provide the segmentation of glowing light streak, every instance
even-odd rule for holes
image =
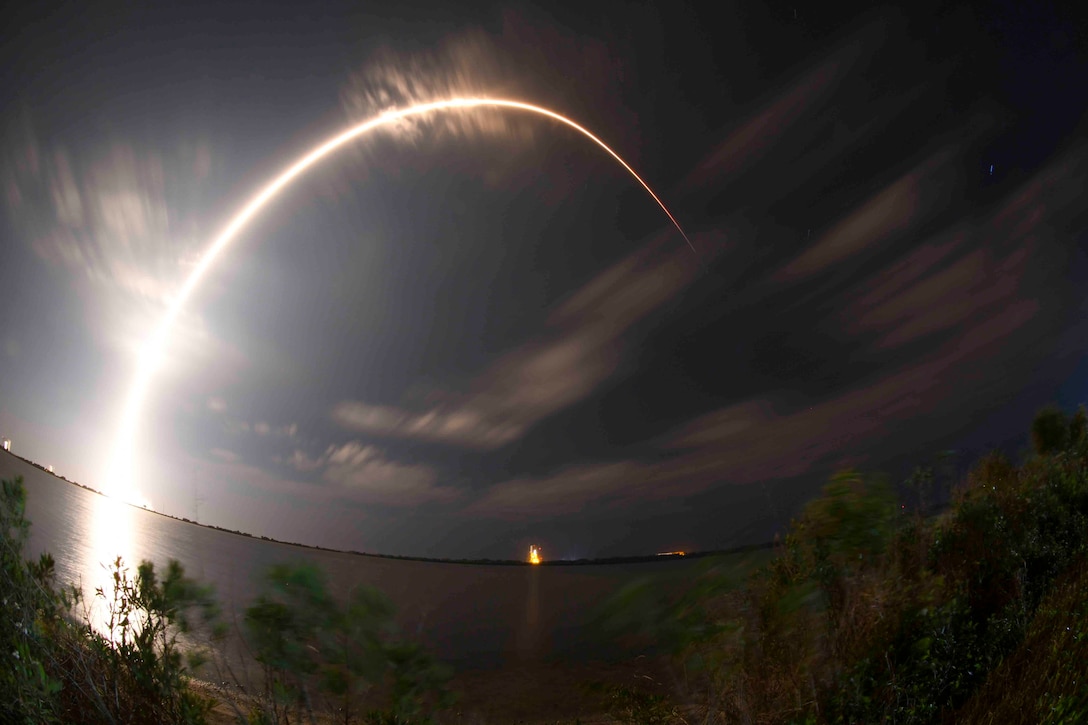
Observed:
[[[140,415],[152,377],[161,360],[171,331],[183,307],[217,258],[248,222],[284,188],[315,164],[350,142],[373,130],[400,120],[439,111],[479,108],[509,109],[544,116],[575,130],[596,144],[628,171],[665,213],[692,251],[696,250],[677,220],[653,190],[626,161],[592,132],[569,118],[543,107],[512,100],[479,98],[453,98],[385,112],[337,135],[321,144],[288,167],[245,204],[215,239],[187,279],[141,351],[135,376],[130,386],[117,435],[110,471],[103,490],[112,490],[115,495],[133,498],[135,491],[132,478],[137,427]]]

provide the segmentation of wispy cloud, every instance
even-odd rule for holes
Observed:
[[[429,502],[449,502],[458,498],[461,491],[452,487],[436,485],[436,472],[430,467],[420,464],[404,464],[386,459],[377,448],[354,441],[326,451],[326,465],[323,475],[325,480],[342,486],[349,492],[351,497],[370,502],[396,506],[413,506]]]
[[[221,461],[228,463],[237,463],[241,461],[241,457],[236,452],[221,448],[212,448],[209,452],[212,456]]]
[[[719,487],[795,477],[806,473],[822,462],[848,454],[862,455],[874,442],[894,431],[897,424],[933,410],[940,401],[950,405],[984,397],[997,381],[993,375],[972,382],[969,388],[950,376],[953,364],[978,360],[992,352],[992,347],[1027,323],[1037,311],[1037,306],[1027,301],[977,329],[962,346],[940,358],[920,364],[808,406],[779,412],[770,399],[756,399],[728,406],[696,418],[660,440],[658,460],[647,464],[643,459],[568,466],[548,475],[517,478],[497,484],[467,509],[467,513],[506,519],[528,519],[578,513],[592,505],[626,505],[687,497]],[[945,413],[942,422],[933,425],[931,433],[959,424],[963,417]]]
[[[811,117],[812,110],[828,99],[849,64],[848,57],[841,55],[818,66],[783,92],[777,93],[764,105],[737,126],[720,145],[704,157],[680,184],[679,191],[684,194],[729,180],[757,163],[789,129],[794,124]]]
[[[1029,301],[1022,297],[1048,256],[1057,263],[1061,247],[1060,235],[1083,215],[1075,203],[1088,175],[1088,149],[1072,150],[1065,158],[1043,170],[1014,193],[991,216],[973,223],[960,222],[942,231],[860,285],[842,311],[840,318],[845,328],[856,334],[872,332],[879,333],[878,348],[895,348],[943,331],[967,335],[975,324]]]
[[[653,451],[634,459],[565,464],[538,476],[517,476],[492,486],[464,510],[471,515],[517,520],[577,514],[591,508],[680,499],[719,487],[798,477],[851,454],[858,463],[875,450],[890,450],[901,426],[922,420],[931,436],[946,435],[970,423],[978,410],[1030,369],[1034,357],[1023,355],[1033,337],[1033,323],[1047,302],[1036,298],[1034,285],[1062,253],[1058,236],[1086,216],[1074,201],[1088,181],[1088,149],[1075,149],[1008,195],[990,214],[972,222],[958,221],[856,282],[832,312],[836,329],[844,328],[858,338],[850,343],[858,355],[876,354],[939,333],[949,333],[874,373],[801,404],[791,391],[770,391],[705,412],[650,442]]]
[[[488,97],[528,101],[572,117],[594,130],[636,167],[640,152],[639,118],[624,102],[625,90],[634,77],[608,42],[573,33],[541,18],[533,18],[526,9],[505,13],[498,33],[472,28],[449,36],[424,50],[404,50],[390,46],[381,47],[350,78],[341,92],[342,104],[350,118],[360,121],[391,109],[454,97]],[[549,144],[557,138],[543,118],[505,109],[462,109],[408,118],[383,126],[378,133],[417,149],[449,149],[449,140],[485,142],[502,146],[487,155],[487,165],[478,167],[482,180],[494,187],[514,188],[532,185],[537,198],[546,203],[569,197],[571,189],[583,184],[586,171],[567,167],[552,167],[547,175],[527,172],[545,161]],[[394,174],[406,164],[428,164],[427,156],[417,153],[399,159],[388,169]],[[359,147],[371,165],[383,166],[388,159]],[[525,156],[536,153],[535,161]]]
[[[449,401],[418,412],[348,400],[333,407],[332,419],[349,430],[374,435],[436,441],[473,448],[494,449],[520,438],[537,422],[585,398],[614,373],[624,354],[623,338],[636,323],[676,298],[700,273],[700,262],[688,248],[665,234],[591,280],[548,315],[544,330],[530,341],[499,358],[471,382],[467,395],[445,394]],[[722,250],[721,239],[705,236],[699,242],[712,255]]]
[[[954,178],[948,173],[953,155],[950,149],[936,154],[873,196],[832,227],[776,275],[776,279],[794,281],[810,276],[834,264],[850,258],[921,223],[949,205],[956,196]]]
[[[630,462],[618,462],[603,464],[589,464],[566,467],[550,475],[534,477],[520,477],[494,485],[481,497],[465,508],[463,513],[514,520],[544,518],[578,513],[591,503],[619,496],[632,488],[644,485],[653,472],[652,467]]]
[[[167,303],[193,262],[198,243],[173,215],[166,194],[166,162],[158,153],[142,153],[129,144],[114,143],[95,155],[76,159],[62,147],[41,148],[36,137],[23,135],[21,141],[34,147],[21,153],[39,161],[32,164],[13,164],[6,169],[10,204],[24,237],[30,239],[35,252],[46,261],[70,269],[89,284],[118,291],[129,297],[159,305]]]
[[[341,445],[330,445],[320,456],[312,457],[299,448],[284,462],[300,473],[320,472],[321,479],[336,486],[339,495],[358,501],[394,506],[412,506],[433,502],[450,503],[461,497],[461,489],[438,485],[436,469],[422,464],[408,464],[388,459],[377,447],[356,441],[350,441]]]
[[[320,456],[316,458],[312,458],[305,452],[299,449],[295,449],[292,454],[285,462],[296,470],[303,473],[308,473],[317,469],[323,466],[326,460],[324,456]]]
[[[67,275],[69,284],[83,300],[87,327],[108,347],[133,360],[202,253],[207,240],[203,213],[188,190],[210,172],[210,152],[206,145],[190,144],[164,151],[114,139],[90,139],[75,148],[37,137],[30,114],[8,130],[0,174],[7,191],[8,210],[18,239],[44,261]],[[185,310],[176,321],[163,373],[197,368],[214,359],[222,370],[246,364],[246,358],[232,341],[215,337],[197,314]]]
[[[605,105],[611,113],[621,110],[619,90],[625,75],[619,60],[600,39],[576,35],[550,25],[535,24],[522,13],[507,13],[499,33],[493,34],[474,28],[447,37],[427,50],[403,52],[386,45],[371,57],[352,75],[340,96],[349,115],[365,119],[387,110],[450,97],[521,97],[541,100],[557,94],[565,85],[552,84],[574,70],[579,73],[579,91],[591,95],[598,109]],[[534,129],[512,114],[471,112],[444,114],[440,117],[407,119],[388,128],[401,140],[415,143],[441,141],[446,137],[498,136],[521,142],[532,140]]]
[[[298,433],[298,425],[293,423],[274,425],[262,420],[251,422],[232,417],[228,415],[223,415],[226,409],[225,402],[218,398],[209,399],[208,409],[217,415],[224,429],[232,435],[251,434],[264,438],[277,438],[294,439]],[[218,407],[218,403],[223,403],[222,407]],[[211,404],[215,402],[216,408]]]

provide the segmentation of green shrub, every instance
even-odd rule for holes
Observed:
[[[1035,452],[1040,455],[1046,455],[1058,452],[1065,449],[1070,442],[1068,421],[1064,412],[1055,406],[1048,406],[1037,412],[1031,427],[1031,439]]]
[[[1038,723],[1069,724],[1088,722],[1088,608],[1088,558],[1082,555],[1062,576],[1040,604],[1020,645],[994,669],[983,685],[956,715],[957,722],[984,725],[1026,725]]]
[[[100,589],[95,594],[107,601],[110,617],[106,636],[72,613],[83,594],[72,587],[56,588],[52,557],[45,553],[36,563],[22,559],[30,525],[25,516],[25,490],[20,479],[2,483],[0,573],[6,617],[0,618],[0,644],[15,666],[0,668],[0,722],[52,722],[203,723],[210,704],[187,687],[189,667],[197,664],[199,650],[187,662],[182,656],[177,637],[189,630],[188,611],[197,606],[209,621],[216,613],[210,591],[185,577],[181,564],[171,560],[161,580],[150,562],[142,562],[133,578],[119,558],[112,567],[114,590],[108,595]]]
[[[0,668],[0,723],[203,723],[214,702],[189,688],[189,675],[208,658],[208,647],[196,647],[194,623],[214,648],[226,634],[210,589],[191,580],[173,559],[161,573],[148,561],[141,562],[133,574],[119,557],[112,563],[112,588],[96,590],[95,596],[105,602],[108,616],[103,634],[75,613],[83,594],[72,587],[56,588],[52,558],[47,554],[34,563],[21,558],[30,527],[25,517],[25,491],[19,479],[3,482],[0,504],[0,590],[7,616],[0,618],[0,644],[14,666]],[[433,712],[449,704],[448,671],[418,644],[397,636],[391,603],[375,589],[360,587],[342,605],[330,598],[323,575],[316,567],[279,565],[268,570],[265,591],[246,612],[245,623],[250,643],[266,674],[265,698],[250,718],[256,722],[286,722],[305,711],[312,720],[321,706],[344,722],[426,723]],[[380,709],[366,695],[375,687],[383,689]]]
[[[261,722],[285,722],[305,712],[312,718],[315,707],[338,713],[344,723],[366,713],[367,720],[385,723],[429,722],[431,711],[449,704],[449,696],[445,688],[450,673],[418,644],[398,637],[393,617],[394,607],[377,589],[359,586],[342,606],[329,595],[323,571],[310,564],[288,565],[274,565],[265,576],[265,590],[246,611],[245,626],[251,648],[264,671],[264,693],[262,710],[254,715]],[[368,693],[379,686],[386,686],[388,707],[379,711]]]
[[[0,655],[12,665],[0,668],[0,722],[46,722],[54,720],[53,702],[62,684],[49,673],[51,647],[43,625],[55,616],[63,602],[53,587],[53,559],[46,553],[36,563],[23,560],[23,550],[29,534],[29,523],[25,517],[25,491],[21,478],[3,481],[0,505],[0,595],[2,599],[3,615],[0,620]]]
[[[683,712],[703,722],[949,722],[999,667],[1033,631],[1049,631],[1061,609],[1046,603],[1055,579],[1073,562],[1088,555],[1088,418],[1082,408],[1070,421],[1057,409],[1042,410],[1031,426],[1036,453],[1019,467],[999,453],[983,457],[953,493],[950,510],[928,519],[927,499],[937,494],[933,471],[918,468],[904,486],[918,502],[912,513],[897,505],[885,481],[849,471],[837,473],[791,525],[773,560],[737,591],[701,584],[672,600],[646,586],[642,596],[630,588],[614,601],[619,619],[671,645]],[[1083,665],[1077,683],[1046,665],[1041,670],[1036,721],[1074,722],[1088,711]],[[1064,681],[1052,690],[1042,683]],[[1053,612],[1045,621],[1037,611]]]
[[[112,564],[113,589],[108,593],[99,587],[94,594],[107,603],[109,617],[104,635],[85,623],[77,629],[69,622],[57,623],[53,636],[58,676],[64,684],[58,703],[65,720],[96,722],[163,723],[202,723],[214,703],[188,687],[189,673],[203,662],[203,651],[192,648],[184,658],[178,638],[190,631],[192,610],[200,610],[204,622],[212,623],[218,614],[210,590],[187,578],[181,565],[172,559],[161,579],[150,561],[141,562],[134,577],[119,557]]]

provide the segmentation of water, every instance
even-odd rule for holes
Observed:
[[[474,565],[397,560],[316,550],[246,537],[187,523],[111,500],[56,477],[12,455],[0,452],[0,479],[22,475],[27,492],[27,515],[32,524],[28,558],[48,550],[56,560],[58,581],[79,583],[90,601],[97,586],[109,590],[112,580],[106,566],[120,555],[132,569],[145,558],[162,568],[171,557],[179,560],[188,574],[213,586],[225,612],[241,621],[242,614],[257,592],[260,576],[275,562],[312,562],[326,571],[333,595],[343,596],[362,583],[381,589],[396,606],[400,626],[426,644],[438,657],[460,669],[492,668],[517,663],[536,663],[554,659],[587,661],[615,655],[594,636],[591,624],[597,605],[618,587],[650,574],[676,581],[692,574],[698,561],[564,567],[529,567]],[[92,621],[101,628],[106,614],[101,604],[92,613]]]

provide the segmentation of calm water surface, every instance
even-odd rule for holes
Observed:
[[[612,655],[590,633],[595,606],[618,587],[648,575],[666,582],[686,579],[700,566],[698,561],[567,567],[516,567],[406,561],[324,551],[250,538],[186,523],[111,500],[53,476],[12,455],[0,452],[0,479],[22,475],[27,492],[27,515],[32,525],[28,557],[48,550],[56,558],[59,581],[80,584],[90,600],[96,587],[109,587],[111,579],[105,566],[120,555],[132,566],[146,558],[162,568],[171,557],[179,560],[190,575],[213,585],[224,610],[239,616],[256,594],[259,577],[271,564],[283,562],[313,562],[327,573],[333,593],[341,597],[362,583],[381,589],[395,604],[402,629],[414,633],[442,659],[460,668],[488,668],[516,662],[537,662],[555,658],[587,660]],[[100,624],[105,614],[101,606],[92,615]]]

